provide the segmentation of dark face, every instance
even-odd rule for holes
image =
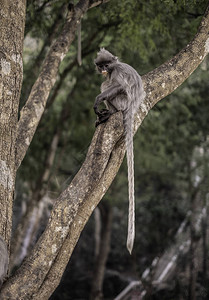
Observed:
[[[109,61],[100,61],[102,62],[97,62],[95,63],[98,70],[101,74],[105,76],[109,73],[110,73],[110,69],[109,66],[111,62]]]

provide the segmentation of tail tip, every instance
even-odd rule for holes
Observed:
[[[127,241],[127,248],[129,252],[130,256],[132,254],[133,246],[133,241],[131,242],[132,241]]]

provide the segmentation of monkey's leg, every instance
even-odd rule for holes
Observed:
[[[123,89],[120,85],[116,85],[110,88],[109,88],[102,93],[97,96],[94,105],[94,110],[97,115],[99,115],[100,112],[98,108],[99,108],[99,106],[102,102],[107,101],[111,102],[116,96],[120,94],[125,93],[124,87]]]
[[[96,128],[99,124],[106,122],[109,118],[111,114],[109,110],[108,109],[104,109],[97,114],[97,119],[95,123]]]

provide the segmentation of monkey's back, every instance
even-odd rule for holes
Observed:
[[[141,78],[137,71],[129,65],[121,62],[118,62],[113,65],[113,70],[109,78],[103,83],[101,88],[102,92],[115,85],[119,85],[123,88],[125,92],[118,95],[109,103],[107,102],[108,109],[113,113],[115,112],[113,107],[115,107],[117,111],[127,112],[130,107],[133,114],[137,111],[139,107],[145,96],[145,93],[143,89],[142,82]]]

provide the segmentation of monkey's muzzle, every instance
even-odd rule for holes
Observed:
[[[108,72],[106,70],[102,70],[102,74],[103,76],[107,76]]]

